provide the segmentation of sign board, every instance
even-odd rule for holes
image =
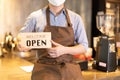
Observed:
[[[31,33],[20,33],[19,32],[18,37],[20,41],[19,41],[22,46],[25,46],[31,48],[51,48],[51,32],[33,32]]]

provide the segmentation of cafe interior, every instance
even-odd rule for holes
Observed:
[[[89,47],[85,55],[74,55],[76,56],[73,56],[77,58],[76,63],[78,63],[81,68],[84,80],[120,80],[120,0],[66,0],[65,5],[67,8],[75,12],[81,16],[84,24],[89,44]],[[31,80],[31,75],[34,64],[36,60],[36,50],[23,51],[19,51],[17,45],[19,42],[18,33],[19,35],[19,30],[23,27],[26,20],[26,19],[30,13],[44,7],[48,4],[48,0],[0,0],[0,79],[3,80]]]

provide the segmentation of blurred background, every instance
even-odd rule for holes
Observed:
[[[65,4],[67,8],[77,13],[82,17],[85,27],[85,28],[87,35],[89,43],[89,47],[93,48],[94,47],[94,42],[93,38],[98,36],[102,34],[101,33],[97,28],[96,21],[96,16],[98,12],[103,12],[103,13],[115,15],[115,19],[117,24],[115,25],[117,33],[119,33],[120,29],[119,30],[120,24],[120,0],[66,0]],[[0,0],[0,42],[4,42],[6,35],[10,34],[14,38],[16,37],[19,32],[20,28],[23,27],[24,23],[26,19],[30,13],[46,6],[48,2],[48,0]],[[94,48],[93,50],[93,57],[95,56],[94,53],[95,55]]]
[[[76,57],[79,59],[77,63],[79,63],[81,68],[81,70],[87,70],[89,71],[83,71],[83,75],[85,79],[86,80],[120,80],[120,0],[66,0],[65,4],[67,8],[77,13],[82,17],[87,35],[89,43],[89,48],[87,52],[87,55],[77,55]],[[18,34],[20,29],[23,27],[24,23],[31,12],[38,10],[44,7],[48,4],[48,0],[0,0],[0,78],[2,78],[4,80],[30,80],[30,75],[32,74],[27,74],[19,69],[20,66],[30,65],[32,64],[25,61],[33,62],[34,63],[36,59],[36,54],[35,56],[36,51],[34,50],[33,50],[26,52],[18,51],[16,46],[17,42],[17,38],[16,38]],[[96,17],[99,11],[100,14],[101,13],[109,15],[113,15],[114,17],[115,24],[111,27],[114,27],[114,30],[112,30],[114,33],[114,38],[115,42],[112,44],[116,44],[114,46],[110,46],[108,45],[112,43],[110,43],[105,44],[104,40],[102,43],[103,44],[101,47],[101,44],[98,45],[100,42],[100,38],[102,34],[98,29],[98,27],[96,23]],[[94,70],[94,68],[97,69],[96,64],[94,66],[94,62],[99,58],[103,59],[101,60],[109,61],[107,65],[111,64],[110,65],[115,67],[115,68],[114,73],[104,73]],[[112,50],[115,49],[116,49],[114,53],[111,53],[111,50]],[[107,42],[110,42],[109,39],[110,38],[106,38]],[[98,26],[100,27],[107,28],[104,26]],[[101,56],[97,54],[102,53]],[[16,57],[16,55],[20,57],[21,58]],[[119,68],[116,66],[117,64],[119,67]],[[111,54],[112,54],[112,56],[108,55]],[[15,56],[13,55],[11,54],[15,54]],[[115,69],[116,70],[118,71],[115,72]],[[118,76],[117,78],[114,76]],[[109,47],[112,49],[110,50]],[[100,23],[100,22],[101,21],[97,22]],[[99,49],[96,48],[100,47],[99,48]],[[106,49],[107,53],[105,51]],[[103,69],[103,68],[104,67],[100,68]],[[3,73],[7,72],[6,73],[6,74]],[[107,44],[107,48],[106,46]],[[106,57],[105,55],[106,53]],[[115,55],[115,59],[114,57]]]
[[[12,36],[16,36],[18,33],[19,29],[23,26],[26,19],[28,15],[32,12],[41,8],[42,8],[47,5],[48,1],[49,0],[0,0],[0,40],[1,42],[4,38],[5,33],[8,32],[10,32],[14,35]],[[89,41],[90,41],[91,30],[90,26],[91,28],[90,24],[91,26],[91,2],[92,4],[91,0],[66,0],[66,7],[76,12],[81,15],[85,24],[85,28],[86,28]]]

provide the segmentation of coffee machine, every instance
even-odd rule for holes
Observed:
[[[117,68],[116,48],[114,30],[115,30],[115,26],[114,23],[115,25],[115,20],[114,15],[101,14],[97,14],[96,19],[97,26],[98,30],[103,34],[101,35],[97,38],[96,50],[95,48],[96,52],[96,56],[93,64],[93,67],[97,69],[98,70],[108,72],[112,72],[116,70]]]

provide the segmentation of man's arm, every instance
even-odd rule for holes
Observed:
[[[69,47],[64,46],[53,41],[51,41],[52,43],[55,47],[50,48],[48,49],[48,53],[51,57],[55,58],[60,56],[64,54],[69,54],[73,55],[78,54],[82,54],[86,53],[86,51],[84,47],[85,46],[80,45],[80,44],[75,46]]]

